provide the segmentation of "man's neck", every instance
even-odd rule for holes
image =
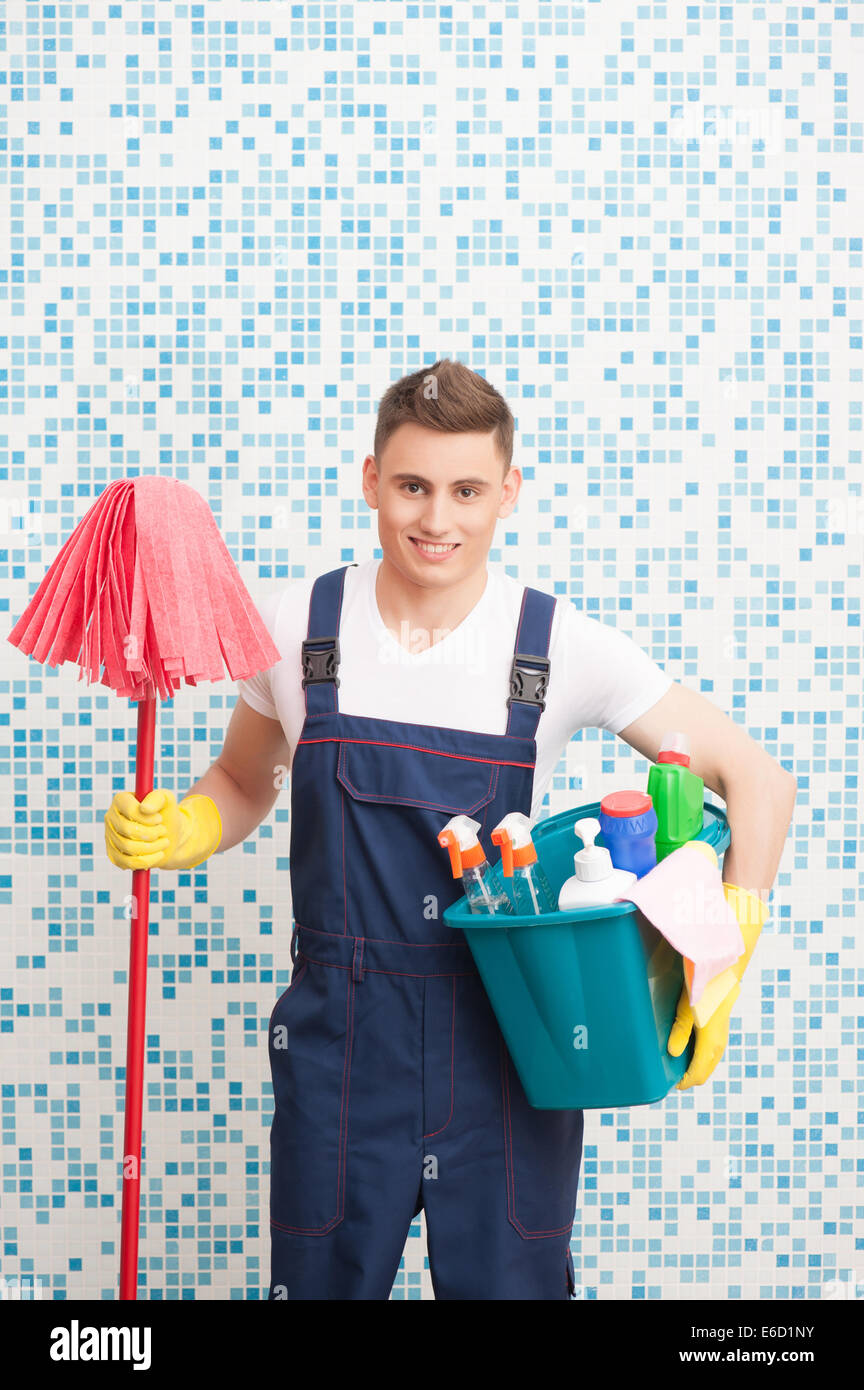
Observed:
[[[488,571],[486,567],[465,577],[463,581],[443,589],[426,588],[409,580],[384,556],[378,569],[375,586],[375,596],[381,619],[398,642],[415,653],[439,642],[466,618],[482,597],[488,581]]]

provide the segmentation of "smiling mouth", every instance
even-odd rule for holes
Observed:
[[[418,538],[411,536],[410,539],[418,548],[427,553],[434,554],[447,553],[457,548],[460,543],[433,543],[422,541]]]

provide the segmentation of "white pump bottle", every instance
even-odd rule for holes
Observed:
[[[614,868],[609,851],[605,848],[594,844],[595,837],[601,832],[600,821],[593,817],[587,817],[576,821],[573,828],[575,833],[583,842],[583,848],[574,855],[574,875],[565,881],[559,893],[558,911],[611,903],[622,894],[624,890],[636,880],[637,876],[633,871]]]

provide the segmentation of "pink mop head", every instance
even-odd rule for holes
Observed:
[[[246,589],[206,502],[192,487],[170,478],[145,475],[110,483],[64,544],[7,640],[49,666],[74,661],[90,682],[99,680],[117,693],[138,701],[157,691],[163,699],[172,698],[181,684],[224,678],[223,661],[232,680],[243,680],[274,665],[281,658]]]

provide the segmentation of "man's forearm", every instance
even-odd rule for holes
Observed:
[[[278,794],[278,789],[274,787],[272,797],[266,802],[256,805],[249,799],[221,766],[217,762],[190,788],[186,795],[199,794],[209,796],[217,806],[222,824],[222,837],[216,853],[224,852],[246,839],[268,814]]]
[[[749,890],[766,901],[776,876],[792,817],[797,787],[796,779],[772,760],[764,766],[738,773],[724,781],[722,793],[725,801],[731,838],[723,863],[723,880]]]

